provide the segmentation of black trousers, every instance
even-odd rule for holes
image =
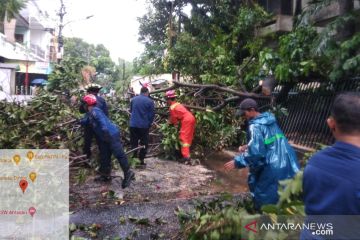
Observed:
[[[99,139],[95,134],[91,126],[86,126],[83,128],[84,134],[84,138],[83,153],[87,155],[87,158],[90,158],[91,156],[91,148],[93,137],[97,138],[96,139],[96,142],[99,147],[100,152],[101,151],[100,144],[99,145],[100,140]]]
[[[143,164],[144,160],[144,159],[147,152],[149,139],[149,128],[142,128],[130,127],[130,138],[131,148],[133,149],[139,146],[139,143],[140,141],[140,145],[144,145],[145,147],[145,149],[141,149],[139,153],[136,151],[134,152],[133,157],[138,157]]]
[[[83,150],[84,154],[86,154],[88,159],[90,159],[92,154],[91,152],[91,148],[93,137],[95,137],[97,145],[98,145],[99,152],[100,158],[100,165],[108,161],[108,157],[106,153],[108,150],[108,146],[101,141],[99,137],[95,134],[91,126],[85,126],[84,129],[84,141]]]
[[[130,169],[127,157],[124,151],[122,146],[120,134],[112,136],[111,137],[110,141],[106,142],[100,140],[100,144],[99,146],[102,151],[100,152],[101,156],[100,168],[99,169],[100,174],[105,175],[110,175],[112,167],[111,162],[111,156],[114,155],[117,159],[124,173],[124,177],[129,170]]]

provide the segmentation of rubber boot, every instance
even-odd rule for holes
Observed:
[[[179,160],[180,163],[189,164],[191,159],[190,158],[186,158],[184,157]]]
[[[132,170],[128,170],[125,174],[124,172],[124,178],[122,182],[122,187],[123,189],[129,187],[132,180],[135,180],[135,174]]]
[[[100,176],[95,177],[94,180],[96,182],[110,182],[112,180],[111,176],[100,175]]]
[[[146,167],[146,163],[145,163],[144,159],[140,159],[140,166],[144,168]]]

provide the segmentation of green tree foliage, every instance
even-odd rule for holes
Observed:
[[[288,34],[284,35],[280,37],[279,42],[278,55],[275,57],[280,61],[273,61],[269,63],[272,59],[266,59],[263,63],[268,65],[275,70],[275,75],[277,79],[281,82],[287,82],[298,81],[309,75],[309,73],[316,70],[317,64],[311,53],[313,44],[317,35],[316,30],[310,27],[305,28],[299,28]]]
[[[78,88],[82,78],[81,74],[81,70],[86,64],[86,62],[78,58],[64,58],[60,64],[56,64],[53,72],[49,75],[48,80],[49,78],[48,90],[51,91],[58,90],[56,91],[68,92],[74,89]]]
[[[234,1],[230,0],[222,1],[194,1],[184,0],[182,1],[177,1],[172,5],[165,1],[151,1],[152,5],[151,11],[140,20],[140,38],[145,44],[146,49],[144,54],[143,61],[139,61],[142,67],[151,71],[157,69],[169,71],[176,69],[183,74],[192,76],[194,80],[199,82],[218,83],[229,85],[233,85],[237,83],[238,76],[237,71],[245,58],[250,56],[255,48],[249,43],[254,41],[255,35],[255,29],[259,24],[267,19],[269,15],[259,7],[257,5],[247,4],[247,1]],[[188,5],[192,5],[191,16],[186,16],[181,10]],[[148,68],[150,62],[153,68]],[[156,20],[151,16],[158,16]]]
[[[118,62],[116,63],[111,59],[109,50],[105,46],[101,44],[96,45],[90,44],[79,38],[66,38],[64,42],[64,59],[66,59],[65,63],[66,65],[66,61],[70,61],[75,62],[80,61],[86,65],[89,65],[95,67],[97,73],[96,82],[103,86],[105,91],[111,88],[115,88],[123,92],[123,87],[129,85],[123,83],[128,81],[132,75],[132,64],[122,59],[118,59]],[[76,72],[77,76],[81,72]],[[125,70],[123,65],[125,61]],[[71,69],[77,71],[79,69]]]
[[[16,14],[18,14],[20,10],[26,6],[27,0],[0,0],[0,22],[4,21],[2,20],[6,20],[8,21],[16,16]],[[7,17],[7,19],[4,18]]]
[[[252,239],[244,235],[244,220],[256,219],[259,215],[253,214],[254,212],[251,200],[249,198],[241,199],[235,199],[229,194],[223,194],[222,196],[206,201],[200,201],[202,200],[195,201],[195,206],[193,210],[189,211],[185,211],[179,207],[175,212],[179,220],[182,228],[183,239],[188,239],[197,240],[204,239],[213,240]]]
[[[155,44],[154,45],[148,46],[146,47],[145,52],[141,54],[141,56],[135,59],[134,60],[133,64],[134,66],[133,70],[134,74],[146,75],[157,74],[163,73],[165,71],[162,60],[162,55],[164,50],[164,46]]]
[[[134,71],[133,72],[134,65],[131,63],[119,58],[118,62],[115,66],[115,70],[112,74],[112,79],[116,79],[114,87],[117,91],[122,94],[126,93],[128,89],[128,87],[130,83],[131,78],[134,74],[133,75]]]
[[[360,75],[360,68],[359,61],[360,57],[359,52],[359,29],[354,26],[360,25],[360,13],[354,9],[354,1],[319,0],[319,1],[310,2],[308,8],[303,12],[299,22],[300,26],[315,25],[314,17],[320,10],[333,4],[337,4],[339,11],[339,16],[326,25],[322,31],[315,40],[312,51],[314,57],[319,57],[328,59],[330,63],[325,74],[330,80],[335,81],[341,80],[345,78],[352,77]]]
[[[115,64],[112,60],[110,56],[110,52],[106,49],[104,45],[100,44],[96,45],[90,44],[86,42],[79,38],[65,38],[64,45],[64,58],[68,57],[77,58],[81,59],[87,63],[87,64],[95,67],[97,72],[105,74],[108,74],[112,72]]]
[[[139,39],[145,46],[145,51],[139,58],[135,59],[134,64],[134,71],[142,75],[155,74],[163,72],[164,70],[162,62],[163,53],[167,47],[167,40],[170,15],[172,8],[171,2],[164,0],[149,0],[148,12],[144,16],[138,19],[140,24],[139,31]]]
[[[360,33],[356,33],[352,38],[341,43],[340,48],[341,56],[340,54],[339,65],[340,65],[338,71],[333,71],[331,76],[334,80],[340,77],[352,76],[355,76],[360,74],[360,53],[358,49],[360,49]]]
[[[26,6],[27,0],[0,0],[0,32],[4,33],[4,23],[5,21],[9,21],[17,15],[20,11],[20,10]]]
[[[192,157],[203,159],[205,153],[210,151],[221,150],[234,144],[244,139],[238,136],[241,134],[240,128],[241,120],[233,117],[233,111],[229,109],[225,109],[220,113],[216,113],[212,111],[200,111],[194,112],[196,123],[195,133],[192,145]],[[171,125],[164,123],[160,127],[160,132],[162,135],[162,139],[161,143],[165,159],[173,159],[177,157],[176,154],[180,149],[179,134],[180,127]]]
[[[2,133],[0,137],[0,148],[11,149],[21,148],[28,149],[36,148],[43,149],[69,149],[76,152],[81,146],[81,131],[77,131],[77,127],[73,124],[61,124],[71,121],[78,116],[78,111],[73,109],[67,104],[65,99],[63,99],[57,95],[53,95],[45,92],[42,92],[25,106],[20,104],[0,102],[0,130]]]
[[[269,19],[270,15],[251,1],[207,1],[182,0],[173,2],[162,0],[151,0],[150,4],[149,13],[140,19],[140,39],[146,46],[144,54],[138,62],[136,70],[147,74],[156,72],[178,70],[184,75],[192,76],[194,80],[200,83],[211,83],[224,84],[230,86],[239,86],[240,79],[247,89],[252,89],[259,80],[270,74],[274,75],[281,84],[313,81],[314,80],[338,80],[359,75],[359,40],[357,26],[360,22],[359,12],[354,10],[354,1],[321,0],[317,1],[310,1],[299,18],[295,19],[294,30],[288,33],[271,36],[261,37],[255,34],[257,29],[261,27],[263,23]],[[340,16],[335,18],[318,33],[316,29],[316,14],[331,4],[338,4]],[[187,16],[182,13],[183,7],[191,5],[191,15]],[[269,39],[276,43],[271,45],[264,44]]]

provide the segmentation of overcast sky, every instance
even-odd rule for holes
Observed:
[[[128,61],[132,61],[135,57],[139,56],[143,49],[143,45],[138,42],[138,32],[139,24],[136,18],[143,16],[146,12],[145,0],[64,0],[67,14],[63,17],[65,26],[63,30],[64,36],[69,37],[78,37],[84,39],[86,42],[96,44],[103,44],[110,52],[112,58],[115,62],[119,57]],[[49,14],[53,15],[57,19],[59,19],[55,11],[60,9],[60,0],[31,0],[38,3],[40,9],[43,6],[48,9]],[[87,16],[94,15],[91,19],[84,20]]]

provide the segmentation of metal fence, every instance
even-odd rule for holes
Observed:
[[[343,81],[339,83],[333,83],[327,82],[325,83],[313,82],[306,84],[301,83],[296,85],[289,93],[287,101],[285,101],[284,106],[288,111],[288,116],[279,119],[279,124],[290,142],[306,147],[315,148],[319,143],[328,145],[333,143],[334,140],[330,131],[327,126],[326,121],[330,113],[331,105],[336,94],[345,91],[360,91],[360,77],[357,77]],[[275,93],[281,90],[281,86],[275,89]]]

